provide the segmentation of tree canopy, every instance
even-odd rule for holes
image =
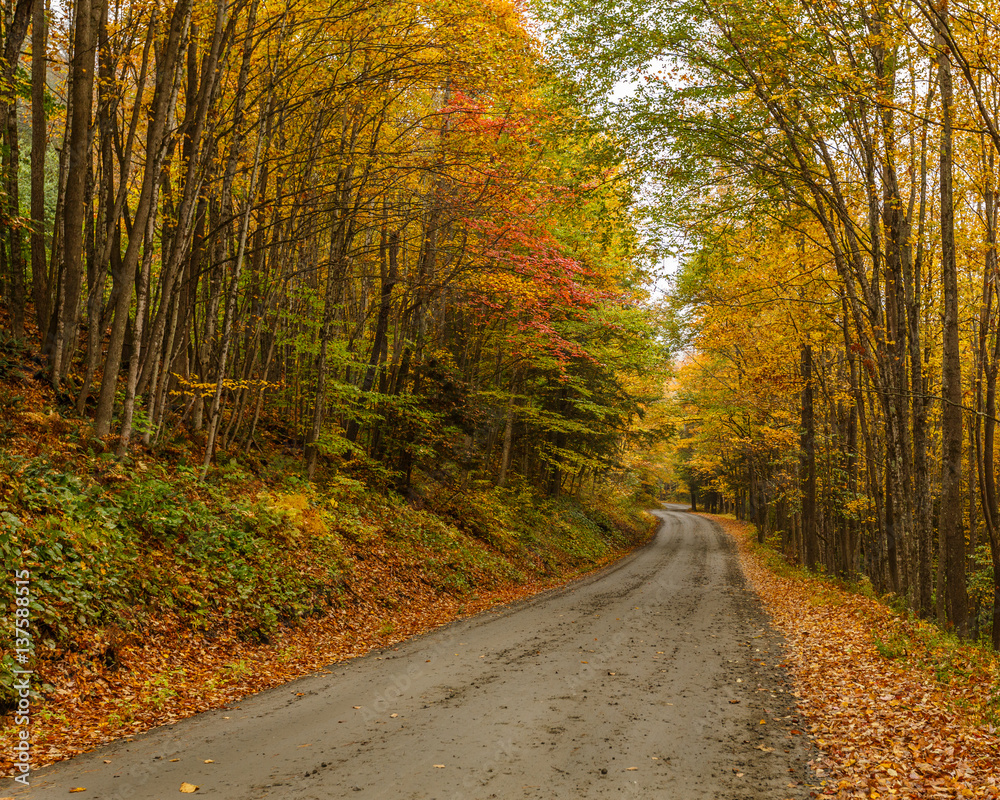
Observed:
[[[761,536],[776,535],[792,559],[848,577],[866,574],[880,591],[900,594],[915,612],[947,622],[964,635],[987,632],[1000,647],[1000,545],[995,484],[995,395],[998,331],[996,230],[997,118],[997,18],[988,5],[874,2],[695,2],[598,5],[555,0],[553,34],[559,58],[590,98],[606,94],[624,76],[632,83],[604,113],[626,132],[651,180],[647,192],[660,202],[660,220],[680,232],[688,247],[675,283],[674,306],[687,331],[684,365],[672,395],[683,434],[677,453],[689,482],[756,523]]]
[[[648,297],[649,245],[634,222],[635,187],[621,146],[547,62],[522,8],[514,2],[335,2],[228,0],[156,3],[86,0],[48,7],[39,0],[25,0],[6,8],[3,24],[2,125],[5,149],[0,298],[10,311],[11,339],[25,344],[64,403],[92,419],[93,432],[124,458],[137,441],[158,449],[193,441],[200,449],[203,476],[221,453],[254,457],[265,441],[298,452],[310,478],[342,472],[408,492],[414,467],[463,486],[469,479],[504,484],[514,475],[554,493],[617,471],[666,359]]]

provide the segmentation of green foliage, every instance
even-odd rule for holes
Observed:
[[[993,604],[995,585],[993,565],[988,542],[979,545],[971,555],[974,567],[968,574],[968,591],[974,632],[978,632],[984,643],[989,642],[993,616]]]
[[[879,654],[884,658],[889,659],[898,659],[905,658],[908,652],[906,639],[902,635],[897,632],[888,641],[884,641],[874,634],[872,635],[874,645]]]
[[[38,633],[53,646],[67,641],[76,628],[114,623],[127,628],[140,626],[145,616],[164,608],[196,628],[227,622],[248,636],[267,638],[280,622],[320,612],[337,599],[343,567],[342,550],[337,541],[319,534],[304,537],[265,499],[231,491],[224,471],[217,472],[216,485],[199,485],[190,473],[168,475],[159,468],[137,473],[130,479],[117,473],[111,490],[77,475],[61,472],[45,461],[6,457],[2,467],[12,476],[6,502],[28,511],[34,519],[19,532],[18,545],[31,553],[24,565],[31,570]],[[4,511],[0,541],[5,558],[11,557],[11,530],[18,518]],[[10,602],[10,587],[5,585],[3,601]],[[232,473],[244,481],[249,477],[233,469]]]
[[[503,556],[517,564],[534,565],[542,573],[552,573],[559,565],[576,564],[582,566],[600,561],[613,553],[639,541],[651,532],[652,517],[642,517],[638,508],[624,504],[620,498],[605,496],[583,500],[565,497],[551,498],[541,496],[524,483],[509,488],[474,491],[452,497],[438,510],[461,534],[450,533],[451,541],[461,541],[462,536],[479,543],[477,550],[486,554],[478,556],[477,568],[489,567],[491,562],[500,563]],[[510,572],[508,567],[500,569],[502,574]],[[483,552],[482,543],[490,549]]]

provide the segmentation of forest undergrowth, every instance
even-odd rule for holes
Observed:
[[[963,642],[929,623],[900,613],[872,593],[868,583],[854,586],[789,565],[775,549],[757,543],[753,526],[726,516],[706,515],[736,539],[745,573],[789,646],[786,666],[792,676],[797,700],[819,752],[813,764],[823,786],[819,796],[843,798],[1000,798],[1000,666],[994,652]]]

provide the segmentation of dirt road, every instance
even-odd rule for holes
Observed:
[[[782,668],[780,639],[769,630],[757,599],[745,586],[732,542],[705,519],[671,509],[653,542],[608,569],[537,598],[469,619],[245,700],[234,707],[202,715],[33,773],[27,792],[8,780],[0,783],[0,797],[63,798],[74,787],[86,787],[74,798],[153,800],[177,797],[182,782],[198,786],[197,796],[243,800],[254,798],[323,799],[350,797],[455,800],[462,798],[581,798],[616,797],[729,800],[806,797],[807,738],[800,733]]]

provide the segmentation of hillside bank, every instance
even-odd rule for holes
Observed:
[[[8,578],[2,588],[5,608],[15,607],[15,570],[29,576],[32,686],[31,724],[33,769],[107,742],[225,704],[335,662],[383,647],[456,618],[544,590],[615,559],[649,537],[656,522],[640,510],[650,499],[608,489],[577,498],[540,496],[527,487],[451,486],[422,475],[407,498],[342,475],[308,483],[278,451],[249,462],[230,462],[198,479],[193,445],[184,441],[156,452],[135,448],[123,459],[116,459],[103,442],[90,436],[87,421],[22,398],[16,407],[5,407],[0,435],[0,553]],[[9,755],[17,728],[14,717],[14,656],[8,647],[2,666],[2,752]],[[0,765],[5,776],[13,769],[9,760]]]

